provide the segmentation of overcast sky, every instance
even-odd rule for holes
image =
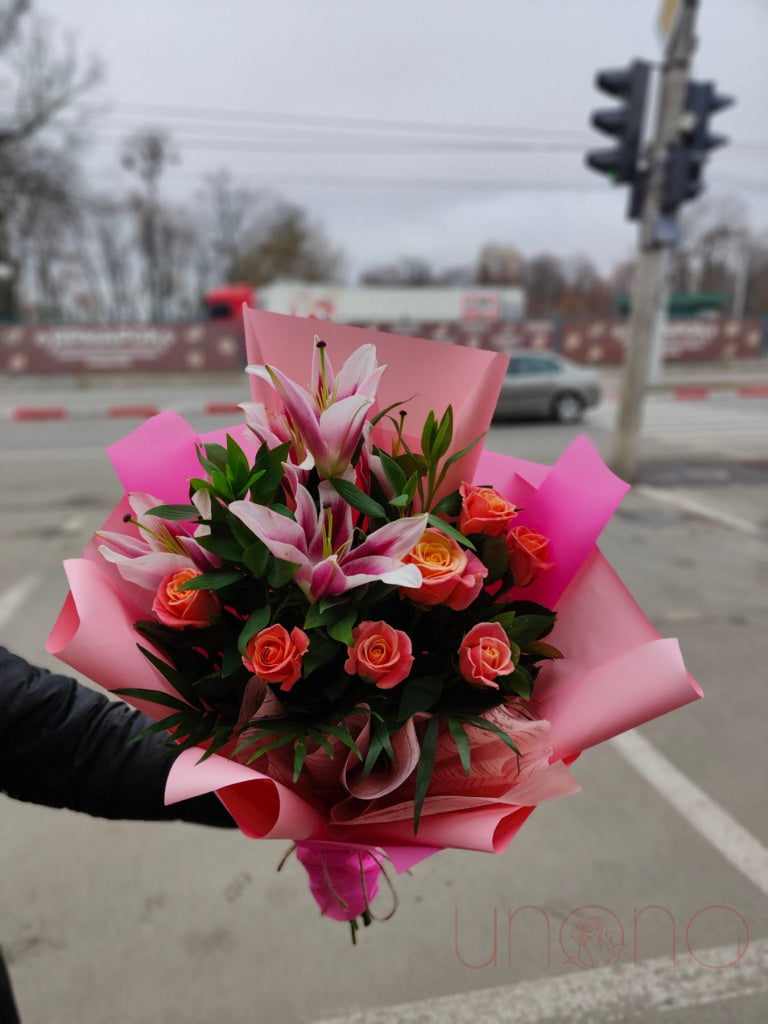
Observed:
[[[584,167],[583,153],[606,140],[588,127],[591,111],[608,103],[593,85],[596,69],[623,66],[636,57],[658,62],[662,52],[656,22],[661,0],[113,0],[37,0],[36,6],[78,37],[82,50],[100,55],[107,73],[99,94],[110,109],[96,124],[96,142],[88,158],[102,185],[122,186],[116,155],[120,139],[139,126],[163,126],[172,132],[181,160],[163,184],[166,198],[189,197],[203,174],[223,167],[253,187],[270,187],[303,204],[344,252],[350,278],[364,267],[416,255],[440,267],[472,262],[484,241],[515,245],[526,257],[542,251],[590,255],[603,269],[632,253],[636,229],[623,218],[627,193]],[[706,171],[710,197],[739,195],[756,228],[768,229],[768,0],[701,0],[694,74],[737,98],[737,106],[717,116],[717,128],[731,137],[730,146],[715,153]]]

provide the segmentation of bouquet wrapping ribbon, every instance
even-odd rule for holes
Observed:
[[[296,856],[308,873],[310,890],[323,915],[338,921],[351,921],[369,912],[370,906],[378,893],[381,865],[371,852],[363,849],[342,845],[300,842],[296,844]]]

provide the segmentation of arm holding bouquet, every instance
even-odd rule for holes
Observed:
[[[368,919],[382,856],[400,870],[446,846],[503,852],[536,804],[578,790],[567,766],[583,749],[701,695],[685,671],[674,641],[661,641],[596,549],[597,537],[627,490],[582,438],[551,468],[481,451],[506,361],[501,355],[325,324],[323,341],[313,337],[317,323],[245,310],[254,402],[244,406],[246,425],[200,438],[172,412],[154,418],[109,451],[127,496],[79,560],[66,563],[71,593],[49,641],[49,650],[149,714],[177,752],[165,798],[172,801],[215,791],[247,837],[293,839],[322,912],[341,920]],[[416,381],[433,379],[437,361],[449,399],[437,415]]]
[[[66,676],[44,670],[0,647],[0,791],[15,799],[111,819],[171,820],[178,819],[200,824],[228,827],[234,824],[218,800],[210,795],[169,807],[164,804],[164,791],[171,764],[161,737],[152,734],[136,739],[152,720],[121,702],[115,702]]]

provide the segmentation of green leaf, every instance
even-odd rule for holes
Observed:
[[[433,451],[437,429],[437,424],[434,412],[430,410],[425,420],[422,431],[421,438],[421,449],[425,458],[431,463],[436,461],[436,457]]]
[[[447,721],[450,734],[454,742],[460,757],[462,766],[468,777],[471,773],[471,746],[470,741],[460,721],[452,717],[448,717]]]
[[[240,520],[230,512],[227,512],[226,523],[228,529],[243,549],[247,549],[257,541],[255,534]]]
[[[396,508],[403,508],[409,506],[413,500],[412,496],[404,493],[397,496],[395,498],[389,499],[388,504]]]
[[[405,473],[397,461],[388,454],[382,450],[377,448],[376,453],[381,460],[383,469],[386,477],[396,494],[402,495],[406,485],[407,478]]]
[[[200,708],[200,703],[190,683],[185,675],[155,655],[140,644],[136,645],[142,653],[189,705]]]
[[[356,618],[356,609],[350,610],[342,618],[327,627],[327,631],[330,637],[347,646],[353,646],[352,629],[355,624]]]
[[[269,566],[271,556],[267,547],[259,539],[247,546],[242,554],[242,560],[246,567],[253,576],[257,578],[263,577],[266,573]]]
[[[165,504],[156,506],[151,509],[147,510],[147,514],[171,521],[181,520],[181,521],[199,518],[199,510],[192,504]]]
[[[416,396],[414,395],[403,401],[397,401],[392,403],[383,410],[372,417],[370,421],[372,426],[374,426],[393,409],[397,407],[402,407],[412,400]]]
[[[448,468],[467,454],[486,434],[481,434],[462,449],[448,457],[443,464],[440,480],[443,479]]]
[[[211,494],[215,495],[215,489],[210,481],[194,477],[190,479],[190,488],[195,491],[204,490]]]
[[[462,500],[459,491],[453,491],[451,494],[447,495],[439,501],[432,511],[436,514],[445,514],[452,517],[458,516],[461,510]]]
[[[371,726],[371,734],[368,752],[365,761],[361,775],[362,780],[367,779],[376,763],[384,747],[384,743],[380,731],[382,727],[381,724],[374,721]],[[384,726],[384,731],[386,734],[386,729]]]
[[[555,660],[565,657],[560,650],[551,645],[541,641],[530,641],[525,644],[524,650],[526,654],[531,654],[539,658],[543,658]]]
[[[377,502],[354,484],[341,478],[333,478],[328,481],[342,498],[352,507],[366,516],[376,519],[386,519],[386,510]]]
[[[141,688],[116,688],[110,692],[123,696],[128,696],[162,706],[172,708],[186,712],[190,709],[190,705],[178,698],[160,691]]]
[[[299,779],[307,752],[307,743],[306,736],[299,736],[296,740],[294,750],[293,783],[296,783]]]
[[[521,755],[518,748],[510,736],[499,727],[478,715],[466,714],[459,716],[462,720],[475,727],[493,733],[508,746],[512,749],[519,759]]]
[[[222,678],[228,678],[244,668],[243,663],[237,648],[228,644],[224,649],[222,653],[222,657],[221,674]]]
[[[514,623],[509,628],[502,623],[503,627],[507,633],[509,639],[514,639],[521,647],[525,647],[532,641],[538,640],[549,633],[553,627],[556,617],[554,612],[549,615],[517,615]]]
[[[299,567],[298,564],[292,563],[275,558],[273,558],[267,570],[267,579],[269,583],[275,590],[279,590],[286,586],[292,579]]]
[[[226,452],[228,463],[228,467],[231,471],[233,479],[237,479],[248,480],[250,473],[250,469],[249,462],[242,449],[232,436],[227,434]]]
[[[482,539],[481,558],[488,570],[488,575],[485,580],[485,587],[501,579],[507,572],[509,568],[509,556],[504,537],[495,537],[487,536]]]
[[[250,765],[264,754],[273,749],[276,749],[294,741],[295,737],[295,733],[283,733],[259,749],[252,755],[248,759],[246,763]],[[233,753],[237,754],[258,742],[263,737],[259,736],[255,736],[240,744]]]
[[[533,688],[533,678],[524,666],[518,665],[513,673],[504,677],[501,681],[503,688],[506,692],[514,692],[524,699],[528,700],[531,696]]]
[[[453,434],[453,413],[452,406],[449,404],[440,422],[433,442],[432,451],[432,456],[435,462],[444,456],[449,449]]]
[[[238,637],[237,647],[240,654],[244,655],[248,641],[254,636],[269,625],[271,614],[271,609],[268,605],[254,611],[249,617]]]
[[[227,744],[231,738],[231,730],[227,727],[223,727],[217,730],[213,739],[202,755],[197,763],[201,763],[215,754]]]
[[[225,473],[228,462],[228,453],[226,448],[216,443],[206,443],[203,446],[208,461],[221,471]]]
[[[235,495],[225,473],[214,467],[211,472],[211,479],[213,484],[216,489],[217,494],[229,501],[234,500]]]
[[[333,760],[334,756],[334,751],[332,745],[324,735],[317,729],[310,728],[306,731],[310,739],[311,739],[325,750],[330,760]]]
[[[417,712],[429,710],[437,701],[441,695],[443,687],[443,680],[437,676],[426,676],[407,680],[402,688],[397,718],[399,722],[405,722]]]
[[[168,731],[187,720],[189,708],[185,711],[180,711],[161,720],[154,722],[143,729],[132,738],[132,742],[152,734]]]
[[[241,561],[243,554],[242,546],[237,541],[234,537],[211,534],[212,535],[201,536],[196,538],[197,542],[206,550],[211,552],[223,559],[230,561]]]
[[[464,547],[468,548],[473,551],[476,550],[474,544],[454,527],[443,520],[433,513],[429,513],[428,518],[429,525],[433,526],[454,539]]]
[[[243,579],[243,573],[236,569],[215,569],[195,577],[181,584],[177,589],[182,591],[195,590],[218,590],[237,582]]]
[[[325,732],[336,737],[354,752],[361,761],[363,760],[362,755],[357,745],[351,735],[346,725],[332,725],[328,723],[324,723],[320,728]]]
[[[306,679],[316,670],[332,661],[339,654],[339,646],[336,641],[325,638],[322,633],[316,632],[312,635],[309,649],[303,660],[303,675]]]
[[[414,807],[414,834],[417,834],[423,805],[432,777],[436,752],[440,721],[438,716],[432,716],[427,726],[422,743],[417,769],[415,784]]]

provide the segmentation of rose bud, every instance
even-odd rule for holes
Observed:
[[[152,610],[161,623],[167,626],[178,628],[190,627],[203,628],[209,626],[221,613],[221,604],[215,593],[206,589],[192,590],[183,590],[179,589],[183,583],[202,575],[201,571],[191,567],[171,572],[165,576],[159,586],[153,601]]]
[[[353,646],[348,648],[348,658],[344,666],[346,672],[351,675],[356,674],[366,682],[374,684],[381,689],[390,689],[404,680],[409,674],[413,663],[411,639],[405,632],[395,629],[383,621],[364,621],[352,630]]]
[[[554,563],[548,560],[548,538],[524,526],[518,526],[507,534],[506,543],[509,560],[509,567],[513,577],[515,586],[523,587],[528,585],[535,579],[539,572],[547,570],[553,567]]]
[[[280,624],[275,624],[260,631],[247,642],[243,663],[247,669],[266,682],[280,684],[280,689],[288,692],[301,676],[302,659],[309,647],[309,638],[300,628],[294,627],[290,633]]]
[[[485,487],[462,483],[460,489],[462,504],[458,525],[459,531],[465,535],[480,533],[495,537],[502,536],[508,528],[511,521],[517,514],[517,507],[505,499],[492,487]]]
[[[462,676],[471,685],[478,688],[499,688],[495,680],[499,676],[511,674],[515,667],[508,638],[500,623],[479,623],[464,636],[459,649],[459,668]]]

